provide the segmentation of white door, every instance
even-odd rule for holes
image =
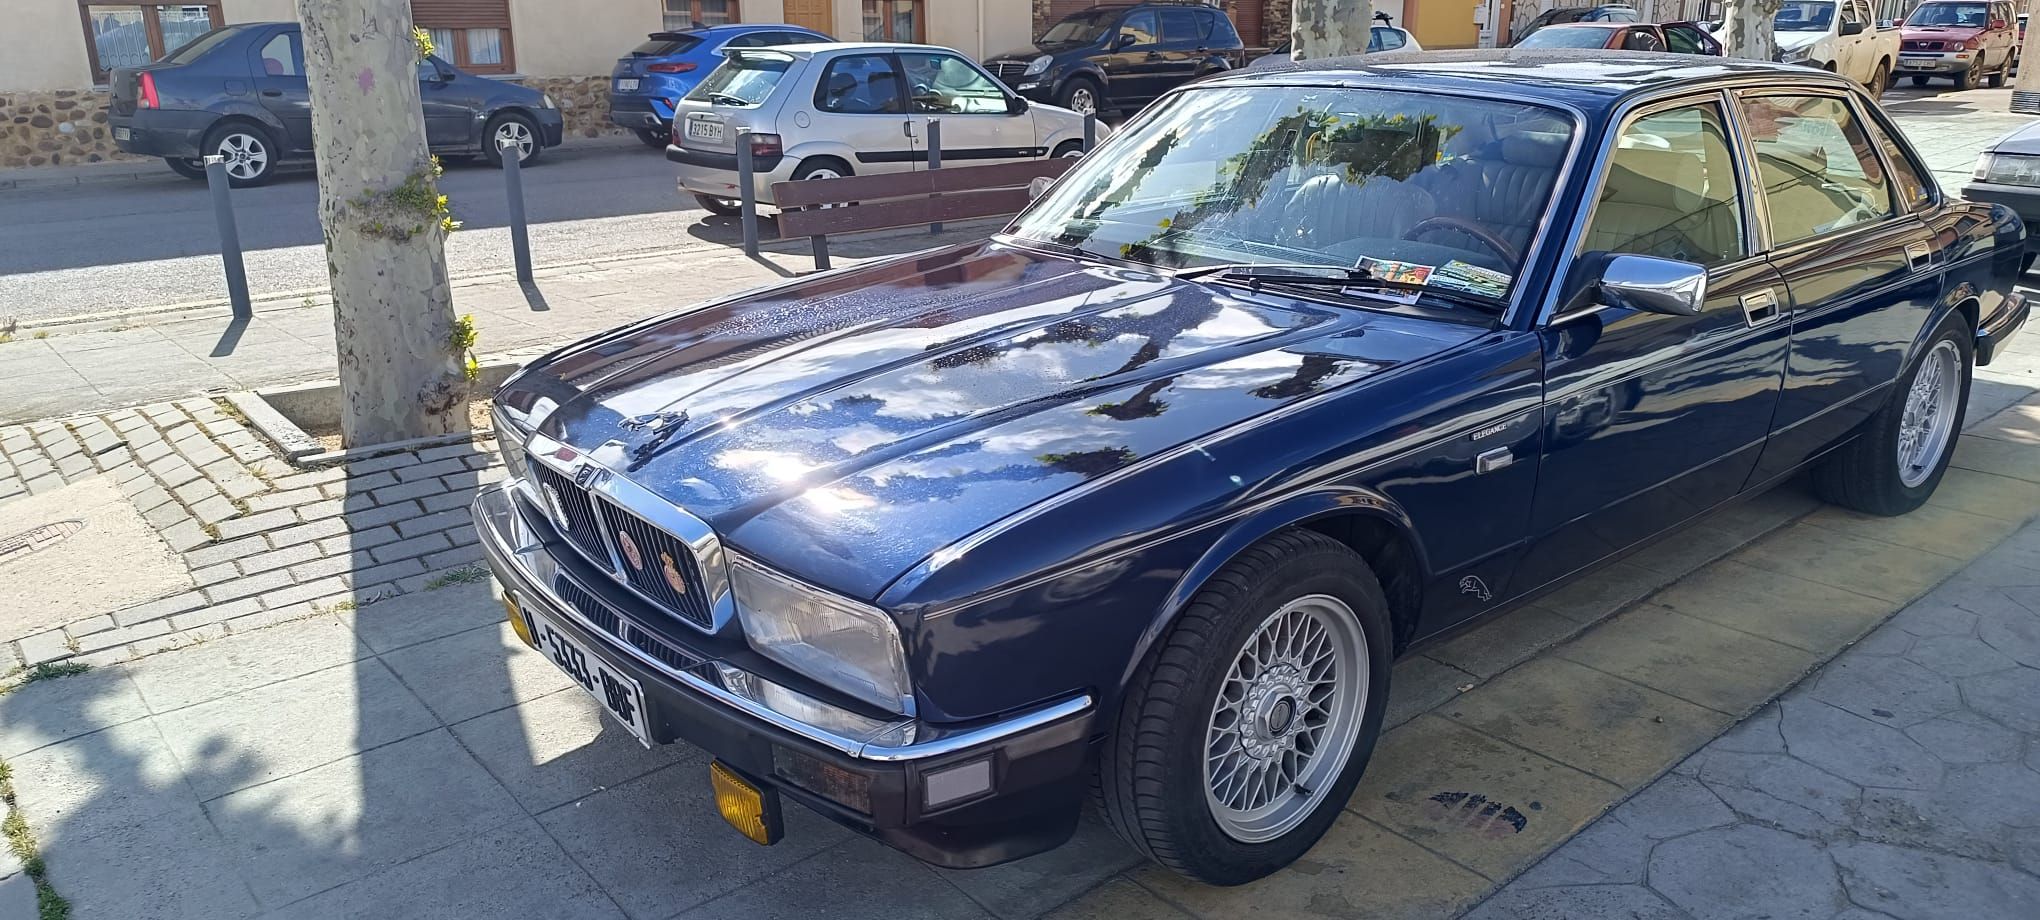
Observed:
[[[876,174],[909,171],[921,150],[907,107],[905,88],[894,56],[886,52],[842,54],[829,60],[819,76],[815,117],[799,139],[819,138],[838,142],[854,151],[855,162],[848,164],[855,174]],[[800,142],[793,137],[785,138],[789,148]]]
[[[913,118],[924,149],[929,142],[928,120],[939,119],[943,166],[948,167],[1012,161],[1042,156],[1031,116],[1019,110],[1001,84],[962,56],[945,52],[900,51],[899,58]],[[927,157],[917,157],[917,161],[924,164]]]

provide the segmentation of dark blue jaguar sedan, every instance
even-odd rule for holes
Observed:
[[[1870,514],[1902,514],[1928,499],[1948,466],[1975,365],[1989,362],[2029,313],[2016,292],[2025,229],[2009,209],[1948,198],[1878,106],[1853,82],[1801,68],[1649,54],[1499,51],[1343,59],[1222,76],[1171,92],[1073,169],[991,240],[825,273],[640,322],[539,359],[498,394],[497,424],[512,477],[474,507],[513,624],[645,744],[685,740],[708,750],[719,811],[754,841],[774,842],[787,798],[933,863],[968,868],[1026,856],[1068,839],[1095,784],[1107,820],[1145,855],[1216,885],[1254,880],[1296,859],[1333,823],[1373,752],[1396,655],[1555,586],[1806,467],[1826,499]]]

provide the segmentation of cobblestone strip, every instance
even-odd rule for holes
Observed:
[[[467,442],[374,457],[319,469],[303,469],[288,463],[240,419],[211,398],[195,398],[0,428],[0,500],[46,492],[92,476],[110,476],[192,574],[194,589],[20,639],[0,649],[0,671],[67,658],[102,664],[422,589],[444,571],[477,563],[482,557],[466,508],[478,488],[503,477],[492,441]]]

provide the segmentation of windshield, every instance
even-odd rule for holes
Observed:
[[[679,33],[659,33],[651,36],[644,42],[632,49],[630,53],[633,57],[662,56],[687,52],[702,43],[703,39],[698,35]]]
[[[1603,48],[1609,40],[1609,30],[1597,28],[1580,28],[1557,26],[1538,30],[1521,40],[1516,47],[1533,49],[1538,48]]]
[[[1115,24],[1118,10],[1103,11],[1075,14],[1057,23],[1035,41],[1037,45],[1070,44],[1089,44],[1101,38]]]
[[[1373,89],[1256,86],[1201,89],[1169,97],[1138,129],[1085,158],[1046,196],[1015,219],[1011,234],[1096,255],[1173,269],[1234,263],[1365,267],[1377,277],[1505,301],[1571,144],[1572,123],[1556,111],[1525,104]]]
[[[1976,28],[1985,28],[1989,19],[1988,3],[1928,3],[1919,7],[1904,21],[1907,26],[1942,26]]]
[[[185,64],[196,60],[212,48],[236,34],[242,28],[238,26],[230,26],[210,31],[192,40],[163,58],[164,62],[174,64]]]
[[[1826,31],[1831,24],[1835,11],[1834,4],[1827,2],[1796,2],[1781,6],[1774,19],[1775,31]]]
[[[792,56],[776,52],[742,51],[730,53],[720,65],[687,95],[687,99],[722,104],[758,105],[768,98],[789,68],[793,60]]]

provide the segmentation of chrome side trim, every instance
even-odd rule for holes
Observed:
[[[1095,705],[1090,694],[1081,694],[983,726],[917,740],[941,729],[913,719],[878,720],[841,708],[717,659],[679,670],[626,643],[602,641],[603,648],[764,723],[858,759],[877,762],[904,762],[939,757],[988,744],[1084,713]],[[520,591],[536,595],[545,615],[570,621],[596,637],[610,636],[557,594],[551,584],[563,575],[542,539],[514,506],[511,484],[505,483],[479,492],[472,508],[483,547],[490,555],[526,577]]]

